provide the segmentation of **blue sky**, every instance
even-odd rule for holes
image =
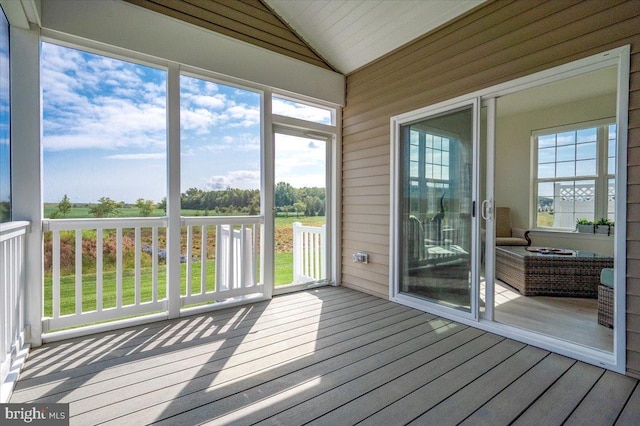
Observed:
[[[166,74],[163,70],[117,60],[43,42],[41,69],[43,97],[43,181],[45,202],[58,202],[66,193],[73,202],[94,202],[104,195],[118,201],[133,202],[139,198],[160,201],[166,194]],[[260,93],[215,83],[188,76],[181,76],[181,191],[194,187],[208,190],[228,188],[258,189],[260,172]],[[294,186],[323,186],[324,144],[309,140],[279,135],[276,143],[277,157],[277,180],[286,180]],[[326,123],[329,117],[326,111],[282,100],[274,101],[273,112]]]

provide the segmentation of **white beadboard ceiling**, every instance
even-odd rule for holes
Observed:
[[[263,0],[315,50],[327,61],[341,73],[348,74],[447,22],[484,2],[484,0]]]

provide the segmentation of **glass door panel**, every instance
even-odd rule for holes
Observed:
[[[325,281],[327,269],[327,236],[326,231],[327,193],[326,189],[327,141],[296,136],[276,132],[274,136],[275,148],[275,287]]]
[[[400,251],[399,292],[468,312],[473,312],[472,269],[472,229],[474,174],[474,106],[470,106],[400,126],[401,153],[400,212]]]

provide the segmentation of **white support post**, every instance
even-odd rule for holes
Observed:
[[[274,151],[274,142],[272,120],[272,93],[267,90],[263,93],[262,100],[261,130],[262,134],[261,159],[261,188],[260,192],[261,200],[261,211],[264,218],[264,225],[262,226],[261,245],[260,253],[262,258],[260,262],[262,272],[260,281],[263,285],[264,298],[271,298],[275,284],[274,263],[275,259],[274,252],[274,240],[275,220],[274,215],[275,203],[274,192],[275,186],[274,181],[275,177],[274,164],[275,160]]]
[[[181,301],[180,296],[180,282],[181,268],[180,264],[181,248],[180,240],[181,236],[180,160],[180,69],[178,64],[171,63],[168,68],[167,87],[167,97],[168,101],[167,110],[167,212],[168,219],[167,230],[167,293],[169,318],[175,318],[180,316]]]
[[[26,337],[33,346],[40,346],[42,342],[43,282],[42,215],[41,152],[39,123],[41,118],[40,81],[40,45],[39,32],[34,26],[30,31],[12,26],[10,39],[11,65],[11,92],[13,96],[11,102],[11,130],[12,144],[11,151],[12,177],[12,212],[13,220],[24,220],[32,223],[26,238],[26,281],[25,298],[26,314],[25,321],[30,330],[30,336]]]

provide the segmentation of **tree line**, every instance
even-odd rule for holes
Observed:
[[[260,213],[260,191],[255,189],[248,189],[228,188],[224,190],[206,190],[195,188],[190,188],[185,192],[181,194],[181,209],[203,211],[205,215],[211,214],[231,214],[238,213],[256,215]],[[279,182],[275,189],[275,204],[277,211],[287,216],[291,213],[308,216],[325,216],[325,189],[314,187],[295,188],[286,182]],[[140,216],[148,217],[152,215],[157,208],[166,211],[166,197],[156,204],[153,200],[138,199],[135,204],[129,205],[123,202],[118,202],[108,197],[101,197],[97,203],[89,204],[89,213],[97,218],[118,216],[118,210],[127,206],[137,208]],[[71,211],[74,206],[66,193],[58,204],[56,210],[51,214],[51,218],[57,218],[66,217]]]

